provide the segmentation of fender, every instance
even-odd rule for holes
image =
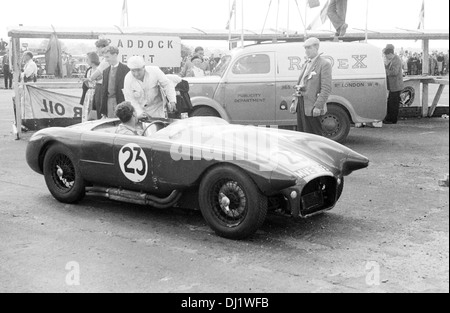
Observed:
[[[331,95],[327,101],[328,105],[333,104],[331,103],[336,103],[342,106],[347,110],[350,115],[350,118],[353,123],[370,123],[375,121],[374,119],[370,119],[364,118],[358,115],[355,110],[353,106],[346,98],[339,96],[335,95]]]
[[[200,97],[195,97],[191,98],[191,101],[194,108],[198,106],[206,106],[210,107],[214,109],[220,114],[221,118],[229,122],[230,122],[230,119],[228,114],[221,104],[220,104],[216,101],[210,98],[204,97],[198,96]]]

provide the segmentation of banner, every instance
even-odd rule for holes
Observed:
[[[145,60],[147,65],[151,65],[161,67],[181,67],[181,39],[178,37],[154,36],[130,35],[109,35],[107,39],[111,39],[111,46],[119,47],[119,61],[126,64],[128,59],[133,56],[142,56]]]
[[[50,127],[65,127],[81,123],[83,107],[80,103],[81,98],[57,93],[42,89],[29,85],[24,85],[24,92],[22,102],[22,124],[30,130],[38,130]]]

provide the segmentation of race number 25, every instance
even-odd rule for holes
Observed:
[[[148,161],[146,156],[142,148],[135,144],[127,144],[120,150],[119,155],[119,162],[121,170],[125,177],[131,181],[137,183],[144,181],[147,176],[148,172]]]

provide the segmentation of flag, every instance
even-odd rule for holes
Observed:
[[[330,1],[328,0],[322,9],[320,13],[307,28],[307,30],[311,30],[319,28],[322,25],[328,20],[328,10],[330,3]]]
[[[420,14],[420,20],[419,24],[418,29],[424,29],[425,27],[425,0],[423,0],[422,6]]]
[[[234,2],[231,10],[230,15],[226,28],[228,31],[230,28],[230,24],[234,15],[236,14],[236,0],[234,0]]]
[[[127,27],[129,26],[128,15],[128,7],[127,0],[124,0],[122,10],[121,28],[122,27]]]

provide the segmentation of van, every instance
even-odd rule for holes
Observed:
[[[186,78],[190,84],[190,93],[194,109],[192,116],[213,116],[220,117],[232,123],[241,124],[276,126],[289,129],[297,125],[296,115],[290,114],[289,110],[302,67],[306,59],[303,43],[276,43],[254,45],[233,50],[231,54],[223,57],[211,76],[202,78]],[[324,132],[327,137],[339,142],[344,142],[349,133],[352,124],[380,122],[385,118],[387,110],[387,91],[386,74],[381,50],[373,45],[362,43],[321,42],[320,52],[333,66],[333,90],[328,102],[328,112],[322,119]]]

